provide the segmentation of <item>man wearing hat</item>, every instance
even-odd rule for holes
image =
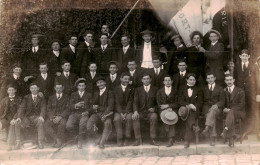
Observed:
[[[8,143],[9,147],[8,150],[12,150],[12,146],[15,145],[15,128],[14,126],[16,122],[17,116],[17,112],[18,108],[22,101],[22,98],[16,95],[17,92],[15,84],[9,84],[6,88],[8,95],[2,99],[1,98],[0,107],[0,123],[2,127],[0,130],[3,129],[5,129],[6,133],[8,139],[6,139]]]
[[[141,133],[141,129],[145,128],[148,122],[150,126],[150,135],[151,141],[149,142],[153,145],[157,146],[161,145],[155,140],[156,136],[157,127],[158,123],[157,106],[156,96],[157,92],[157,87],[152,86],[151,83],[152,79],[150,75],[146,73],[144,73],[141,78],[142,78],[143,86],[139,87],[135,90],[134,101],[133,106],[134,114],[132,115],[134,132],[135,134],[135,141],[133,145],[137,146],[142,144]]]
[[[43,149],[44,131],[44,124],[46,112],[46,103],[45,98],[39,96],[39,88],[36,83],[32,83],[31,82],[30,87],[31,94],[26,95],[23,100],[20,106],[19,106],[17,118],[15,125],[15,129],[16,139],[17,142],[15,148],[19,149],[21,145],[21,128],[25,135],[31,135],[31,131],[30,127],[35,127],[37,128],[38,146],[39,149]]]
[[[61,66],[61,54],[60,45],[60,41],[56,39],[54,39],[53,41],[52,39],[51,46],[51,52],[49,52],[49,56],[48,63],[50,71],[49,71],[51,75],[55,75],[60,76],[62,71]]]
[[[108,44],[108,38],[107,34],[102,33],[100,36],[100,44],[98,48],[96,50],[95,48],[94,57],[95,61],[97,64],[99,69],[99,73],[105,76],[109,73],[107,66],[110,61],[116,60],[116,56],[115,49]]]
[[[224,91],[222,87],[215,83],[216,78],[214,74],[212,72],[208,72],[207,74],[206,72],[206,80],[208,83],[207,85],[203,87],[202,92],[203,90],[203,101],[202,114],[205,115],[206,119],[205,126],[206,126],[202,133],[206,136],[209,134],[210,138],[210,145],[213,146],[215,145],[215,139],[217,135],[216,130],[216,124],[217,126],[216,120],[217,116],[219,116],[223,108],[225,102],[225,98]]]
[[[168,74],[172,76],[178,72],[178,67],[177,69],[178,61],[181,60],[186,60],[187,58],[187,49],[183,42],[183,41],[180,35],[175,35],[171,37],[171,41],[172,41],[174,45],[170,48],[170,50],[167,54],[167,65],[165,70],[169,73]]]
[[[100,76],[96,80],[96,84],[99,89],[99,90],[94,93],[93,98],[93,106],[91,109],[91,114],[92,114],[89,119],[87,125],[87,130],[93,133],[93,134],[98,140],[97,144],[98,144],[100,149],[104,149],[106,147],[104,146],[112,130],[112,121],[113,117],[112,117],[114,110],[114,96],[113,92],[109,90],[106,86],[106,83],[105,78]],[[96,126],[99,126],[101,123],[103,126],[103,130],[102,134],[100,138],[98,137],[97,130]]]
[[[39,73],[38,67],[41,62],[45,62],[48,60],[46,54],[47,56],[46,51],[45,51],[39,47],[39,38],[44,35],[39,34],[35,34],[30,37],[32,38],[31,40],[32,46],[30,50],[26,51],[23,55],[21,59],[22,68],[24,73],[25,79],[24,77],[25,82],[28,82],[29,79],[34,77],[35,75]]]
[[[184,139],[185,141],[184,148],[188,148],[193,138],[193,133],[197,134],[200,128],[196,125],[196,121],[198,116],[199,115],[202,104],[203,103],[202,92],[199,87],[195,86],[196,82],[196,75],[193,73],[189,73],[187,76],[186,81],[187,79],[187,85],[183,87],[180,91],[181,91],[179,95],[178,102],[179,103],[181,107],[179,109],[178,113],[180,117],[185,123],[185,135]]]
[[[118,73],[118,67],[119,69],[118,65],[120,65],[115,61],[110,61],[108,64],[109,75],[106,76],[106,84],[108,85],[106,85],[109,90],[113,91],[116,86],[120,85],[120,75]]]
[[[63,62],[62,60],[61,66],[63,71],[62,72],[60,76],[56,76],[55,81],[55,83],[58,82],[63,84],[64,88],[64,93],[68,95],[69,97],[73,91],[74,91],[75,87],[74,85],[77,79],[77,77],[75,73],[71,73],[70,70],[71,70],[71,66],[70,62],[64,60]]]
[[[212,72],[216,77],[216,83],[221,86],[223,87],[225,86],[224,79],[224,70],[223,66],[224,50],[224,45],[218,41],[221,37],[221,34],[217,31],[213,29],[209,31],[209,38],[211,42],[211,44],[207,50],[206,50],[202,47],[198,48],[201,49],[199,50],[205,53],[206,61],[206,72]]]
[[[163,121],[165,130],[167,132],[169,140],[167,146],[167,147],[171,147],[172,146],[174,142],[175,130],[175,124],[177,123],[178,119],[176,112],[179,107],[177,100],[178,93],[177,89],[173,88],[172,83],[173,85],[173,80],[171,76],[167,75],[165,76],[164,77],[164,82],[163,80],[164,85],[157,93],[157,102],[159,109],[161,120]]]
[[[117,142],[118,146],[127,146],[131,137],[132,127],[132,122],[133,108],[132,110],[133,105],[134,93],[134,89],[130,84],[129,86],[130,79],[131,77],[129,73],[127,73],[123,72],[120,77],[121,83],[121,84],[116,87],[115,87],[114,91],[115,101],[115,107],[114,122],[117,134]],[[123,142],[123,137],[125,138],[124,141],[124,145]]]
[[[63,48],[61,52],[61,61],[64,60],[69,61],[71,64],[71,72],[76,74],[77,73],[76,70],[76,57],[77,49],[76,47],[78,42],[78,38],[76,34],[70,34],[68,39],[69,45]]]
[[[45,127],[46,133],[50,135],[50,136],[54,141],[53,147],[55,147],[59,148],[65,141],[66,121],[67,121],[70,110],[69,109],[69,97],[65,94],[63,92],[64,88],[62,84],[57,82],[54,86],[55,92],[56,90],[55,94],[49,97],[47,108],[47,117],[46,121],[44,125]]]
[[[3,80],[2,85],[0,91],[0,100],[1,100],[8,95],[6,91],[7,86],[10,84],[15,84],[16,88],[16,95],[19,96],[23,97],[26,93],[25,85],[26,85],[24,81],[24,77],[22,73],[22,69],[20,63],[15,63],[12,67],[12,74],[6,76]]]
[[[71,134],[72,135],[77,135],[78,133],[78,143],[77,147],[80,149],[82,148],[83,142],[87,132],[87,122],[88,122],[91,105],[91,95],[90,93],[86,91],[86,81],[84,78],[80,78],[74,83],[78,90],[75,92],[71,94],[69,105],[69,109],[70,111],[68,120],[66,124],[66,128]]]

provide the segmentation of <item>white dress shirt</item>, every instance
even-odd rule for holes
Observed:
[[[106,87],[102,89],[100,89],[100,96],[105,92],[106,88]]]
[[[86,40],[85,42],[88,47],[90,46],[90,45]]]
[[[96,73],[97,72],[92,72],[90,71],[91,78],[93,79],[95,77]]]
[[[34,95],[32,94],[33,101],[35,102],[37,98],[37,95]]]
[[[157,70],[158,72],[157,71],[158,76],[160,72],[160,67],[158,68],[154,68],[155,73],[155,75]]]
[[[13,76],[15,80],[20,79],[18,78],[20,77],[15,74],[13,74]]]
[[[59,51],[55,51],[53,50],[54,55],[57,57],[59,57],[60,52]]]
[[[245,68],[243,68],[245,63],[246,69],[247,67],[248,69],[249,61],[246,62],[242,62],[242,69],[243,71]]]
[[[180,72],[180,75],[185,76],[186,72],[186,70],[182,72],[180,70],[179,74]]]
[[[122,84],[121,85],[123,92],[125,92],[125,90],[127,86],[126,86]]]
[[[70,44],[69,45],[70,47],[73,52],[75,53],[75,48],[76,50],[75,46],[74,46]]]
[[[178,48],[184,47],[183,46],[183,44],[182,44],[177,47]]]
[[[110,74],[111,81],[114,82],[117,76],[117,73],[113,74],[115,75]]]
[[[213,46],[219,41],[215,41],[217,42],[211,43],[212,47]]]
[[[212,91],[213,91],[215,87],[215,83],[211,84],[208,84],[209,91],[212,85]]]
[[[82,92],[78,91],[78,92],[80,96],[80,98],[82,98],[85,92],[85,91]]]
[[[123,45],[123,49],[124,55],[126,53],[129,47],[129,45],[125,47]]]
[[[42,72],[41,75],[44,80],[48,79],[47,78],[47,73],[43,74]]]
[[[103,51],[107,48],[108,44],[104,45],[101,45],[101,48]]]
[[[228,90],[231,94],[233,91],[235,86],[233,85],[230,87],[228,87]]]
[[[148,93],[150,89],[150,86],[152,85],[145,86],[144,84],[144,90]]]
[[[191,97],[193,93],[193,89],[188,88],[188,96]],[[189,84],[188,86],[190,87]],[[193,87],[193,86],[192,85],[192,87]]]
[[[165,85],[165,93],[168,97],[170,95],[172,88],[173,87],[166,87]]]
[[[143,57],[141,67],[146,68],[153,68],[152,57],[152,53],[151,42],[147,43],[145,41],[143,51]]]
[[[132,77],[133,77],[134,74],[136,70],[132,70],[134,71],[129,71]]]
[[[70,72],[63,72],[65,77],[68,76],[69,78]]]
[[[32,47],[32,52],[34,53],[36,53],[38,51],[39,47],[40,46],[34,46],[36,47]],[[34,52],[34,51],[35,51],[36,52]]]
[[[61,98],[63,94],[63,93],[60,94],[56,93],[56,96],[58,100],[61,99]]]

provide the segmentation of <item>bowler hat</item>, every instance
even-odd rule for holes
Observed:
[[[160,115],[161,119],[165,124],[170,125],[176,124],[178,120],[178,116],[175,112],[170,109],[172,108],[168,108],[168,109],[163,110]]]
[[[181,40],[181,36],[177,34],[177,35],[172,36],[171,39],[172,40],[174,41],[176,38],[180,38]]]
[[[145,30],[140,33],[142,34],[153,34],[153,31],[147,30]]]
[[[105,81],[105,77],[101,76],[97,76],[99,77],[95,78],[95,82],[102,80]]]

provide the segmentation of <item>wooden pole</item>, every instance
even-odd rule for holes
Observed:
[[[230,34],[229,38],[231,51],[230,57],[231,59],[229,60],[234,61],[234,44],[233,37],[234,39],[233,34],[234,18],[233,20],[234,15],[233,10],[234,0],[230,0],[229,9],[230,7],[230,31],[229,35]]]

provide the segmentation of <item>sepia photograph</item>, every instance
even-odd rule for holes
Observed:
[[[128,165],[260,165],[260,0],[0,0],[0,165],[86,165],[103,165],[107,164]]]

